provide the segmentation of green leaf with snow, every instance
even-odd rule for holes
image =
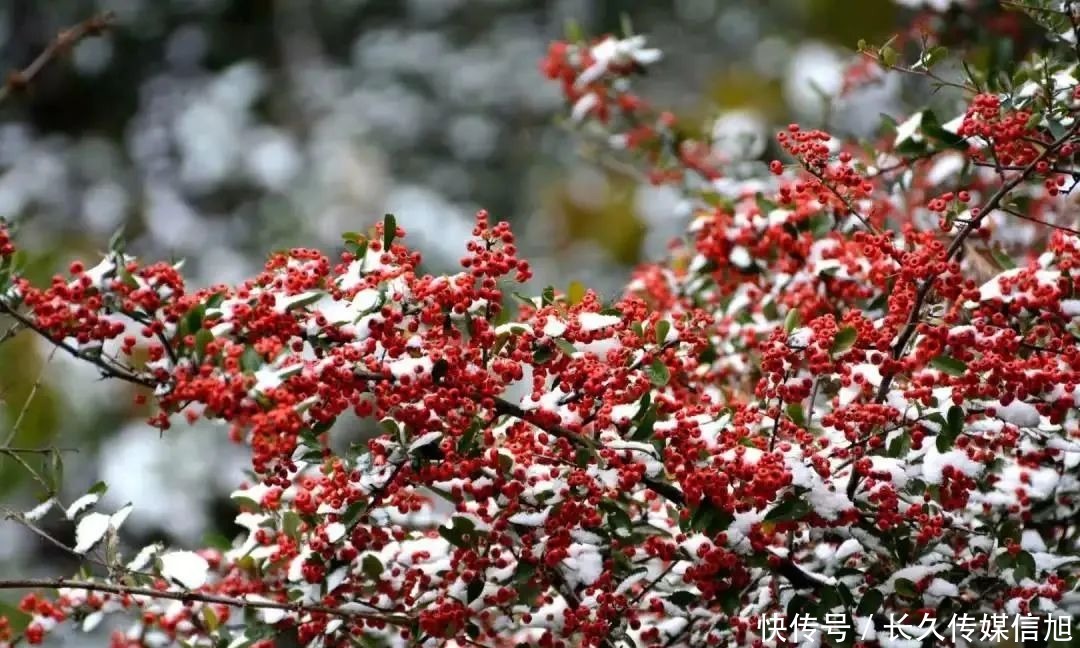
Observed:
[[[884,600],[884,596],[878,589],[869,589],[863,596],[856,609],[856,615],[860,617],[868,617],[876,613],[881,610]]]
[[[830,351],[832,355],[837,355],[850,349],[855,344],[857,337],[857,330],[853,327],[850,326],[840,329],[835,337]]]
[[[667,385],[670,379],[670,373],[668,368],[661,359],[657,358],[650,365],[646,372],[651,382],[658,387],[663,387]]]
[[[439,527],[439,532],[441,536],[456,547],[465,548],[470,547],[475,545],[477,540],[477,533],[475,523],[466,517],[456,516],[450,519],[449,524],[445,524]]]
[[[785,332],[790,333],[800,326],[801,322],[801,312],[796,308],[791,308],[786,315],[784,324]]]
[[[772,509],[765,517],[765,521],[774,522],[792,521],[801,519],[807,516],[812,510],[808,502],[800,496],[796,496],[785,500]]]
[[[966,363],[947,355],[942,355],[934,358],[930,361],[930,365],[934,368],[942,372],[952,376],[963,376],[967,369]]]

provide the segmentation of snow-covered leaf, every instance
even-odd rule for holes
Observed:
[[[94,505],[99,501],[101,495],[94,493],[88,493],[75,500],[67,509],[65,513],[66,517],[70,520],[75,518],[79,513]]]
[[[161,556],[161,575],[168,580],[173,581],[188,589],[196,589],[205,585],[208,579],[209,565],[207,561],[196,553],[188,551],[176,551]]]
[[[56,503],[55,498],[50,498],[23,514],[24,518],[29,521],[37,521],[43,518]]]
[[[110,527],[110,516],[100,513],[90,513],[81,519],[76,528],[76,542],[74,552],[84,554],[95,546],[106,535]]]

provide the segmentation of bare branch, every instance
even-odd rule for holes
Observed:
[[[321,605],[309,605],[263,601],[251,601],[244,599],[191,591],[165,591],[149,588],[81,580],[58,578],[56,579],[22,579],[0,580],[0,590],[25,589],[71,589],[120,595],[141,596],[153,599],[159,599],[217,604],[240,608],[285,610],[296,613],[319,613],[344,618],[373,620],[400,627],[408,627],[412,622],[412,618],[406,615],[377,613],[356,611]]]
[[[0,105],[14,92],[26,88],[40,73],[51,62],[69,50],[80,41],[86,38],[99,35],[105,31],[113,22],[115,16],[110,12],[105,12],[92,17],[70,28],[61,31],[43,51],[25,69],[12,71],[0,89]]]

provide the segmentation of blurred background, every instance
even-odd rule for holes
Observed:
[[[19,245],[30,253],[31,274],[41,282],[75,258],[95,259],[117,228],[125,227],[130,250],[144,259],[184,259],[193,285],[240,281],[259,269],[268,251],[299,244],[337,254],[341,231],[366,229],[392,211],[433,272],[454,269],[478,207],[512,223],[541,285],[577,282],[615,296],[635,262],[662,257],[667,242],[684,228],[686,218],[671,191],[646,187],[583,156],[578,142],[555,120],[564,108],[557,87],[540,77],[538,61],[571,20],[589,34],[619,31],[622,15],[666,57],[640,85],[644,95],[721,140],[728,131],[755,133],[760,142],[745,153],[749,165],[771,159],[765,145],[776,125],[796,119],[807,125],[867,132],[882,113],[901,114],[897,81],[891,77],[837,103],[831,101],[859,37],[882,43],[912,10],[882,0],[76,0],[0,0],[0,68],[22,68],[62,29],[106,9],[116,13],[116,27],[103,37],[87,39],[36,79],[31,89],[0,104],[0,216],[20,222]],[[95,372],[40,344],[32,335],[21,335],[0,346],[0,439],[22,417],[13,446],[64,448],[64,502],[69,502],[101,478],[110,484],[102,511],[135,502],[125,530],[134,544],[158,539],[195,547],[212,534],[232,535],[233,510],[227,499],[248,462],[211,424],[179,425],[161,438],[146,425],[126,386],[98,380]],[[0,524],[0,576],[65,574],[75,563],[13,522]],[[0,455],[0,505],[26,511],[41,490],[12,459]],[[71,526],[54,513],[42,524],[61,539],[71,540]]]

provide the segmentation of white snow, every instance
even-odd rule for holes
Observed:
[[[621,320],[620,316],[612,315],[606,315],[598,313],[581,313],[578,317],[579,323],[583,331],[593,331],[597,330],[618,324]]]
[[[943,454],[938,451],[935,444],[929,444],[926,453],[923,458],[923,478],[927,483],[940,484],[943,477],[943,469],[947,466],[957,469],[969,477],[976,477],[984,470],[984,465],[972,460],[963,450],[953,449]]]
[[[345,535],[346,529],[345,525],[339,522],[333,522],[335,523],[328,524],[325,530],[327,538],[330,543],[336,543]]]
[[[566,330],[566,324],[553,317],[549,316],[542,331],[544,335],[552,337],[558,337],[564,334]]]
[[[1014,400],[1007,405],[995,404],[996,416],[1001,419],[1018,427],[1037,427],[1041,419],[1039,412],[1033,405],[1019,400]]]
[[[431,359],[425,356],[417,358],[406,357],[390,362],[388,366],[395,379],[400,379],[405,376],[409,376],[416,377],[422,375],[429,374],[433,366]]]
[[[563,564],[567,569],[565,574],[567,581],[576,587],[578,584],[591,585],[598,579],[603,571],[603,558],[597,546],[579,543],[572,543],[568,548],[568,557],[563,560]]]

